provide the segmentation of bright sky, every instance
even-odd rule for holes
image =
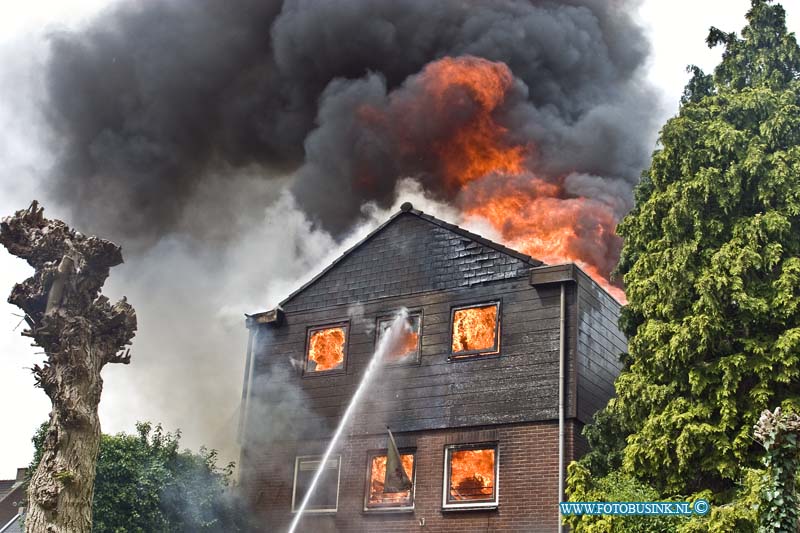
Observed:
[[[23,2],[0,2],[0,141],[0,217],[26,205],[36,195],[36,178],[43,174],[49,160],[42,137],[35,125],[44,33],[55,25],[73,25],[97,12],[108,4],[108,0],[27,0]],[[683,87],[688,78],[684,67],[693,62],[709,72],[719,59],[720,51],[706,48],[704,40],[710,25],[729,31],[741,29],[750,0],[643,0],[640,17],[650,36],[653,50],[648,72],[649,79],[662,90],[662,102],[654,102],[654,108],[659,109],[664,119],[675,113]],[[30,437],[49,412],[49,402],[42,391],[34,388],[29,367],[41,357],[20,334],[18,309],[5,303],[6,295],[13,285],[29,275],[27,265],[0,249],[0,409],[0,479],[12,478],[17,467],[26,466],[32,457]],[[126,409],[127,403],[105,390],[101,406],[101,421],[105,432],[129,431],[133,428],[120,426],[114,415],[118,409]],[[788,11],[790,30],[800,31],[800,6],[785,0],[784,5]],[[57,217],[59,213],[48,207],[48,215]],[[153,419],[146,413],[141,413],[140,420]]]

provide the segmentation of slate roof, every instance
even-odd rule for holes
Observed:
[[[18,506],[25,497],[23,488],[24,482],[24,469],[19,469],[17,479],[11,480],[0,480],[0,533],[16,533],[21,531],[21,521],[18,514]]]
[[[0,533],[23,533],[22,525],[23,525],[22,517],[25,515],[21,514],[16,514],[7,524],[0,524]]]
[[[355,301],[432,290],[440,290],[511,278],[543,264],[538,260],[413,208],[410,203],[404,203],[398,212],[335,260],[309,281],[292,293],[279,304],[279,308],[295,310],[349,303]]]
[[[5,497],[13,488],[17,480],[0,480],[0,501],[2,501]]]

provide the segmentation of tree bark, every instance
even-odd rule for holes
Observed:
[[[44,219],[42,208],[34,201],[30,207],[4,219],[0,225],[0,241],[12,254],[24,259],[35,269],[32,276],[14,287],[8,301],[22,309],[29,327],[21,334],[33,338],[35,346],[43,347],[46,357],[43,366],[33,365],[36,385],[42,388],[51,400],[52,408],[41,459],[29,486],[25,528],[28,533],[90,533],[92,524],[92,504],[96,460],[100,438],[100,426],[97,412],[102,389],[101,371],[106,363],[129,363],[130,351],[120,351],[129,344],[136,331],[136,314],[125,298],[113,305],[100,293],[111,267],[122,263],[121,248],[113,243],[96,237],[86,237],[60,221]]]

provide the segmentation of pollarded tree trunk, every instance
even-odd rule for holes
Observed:
[[[35,200],[29,209],[20,211],[0,222],[0,241],[12,254],[24,259],[35,269],[34,275],[12,289],[9,302],[23,309],[28,327],[23,333],[44,349],[46,355],[45,366],[33,365],[37,383],[51,399],[52,409],[41,460],[31,480],[25,526],[28,533],[52,532],[57,533],[90,532],[96,456],[99,448],[100,428],[97,411],[102,389],[101,370],[106,363],[129,363],[131,354],[123,348],[133,339],[136,328],[136,314],[124,298],[113,305],[100,292],[111,267],[122,263],[121,249],[113,243],[96,237],[87,237],[71,229],[61,221],[45,219]]]

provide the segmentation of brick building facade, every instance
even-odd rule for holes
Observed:
[[[247,317],[250,337],[243,395],[241,481],[264,532],[286,530],[340,418],[355,391],[389,320],[401,307],[409,311],[404,334],[414,341],[381,369],[355,413],[341,444],[327,461],[322,479],[298,532],[344,531],[553,531],[558,529],[559,427],[563,427],[563,457],[565,465],[587,451],[580,429],[613,394],[613,381],[620,369],[618,354],[625,350],[625,340],[616,325],[620,305],[574,264],[550,266],[404,205],[402,210],[271,311]],[[414,486],[403,493],[387,494],[382,491],[389,425]]]

